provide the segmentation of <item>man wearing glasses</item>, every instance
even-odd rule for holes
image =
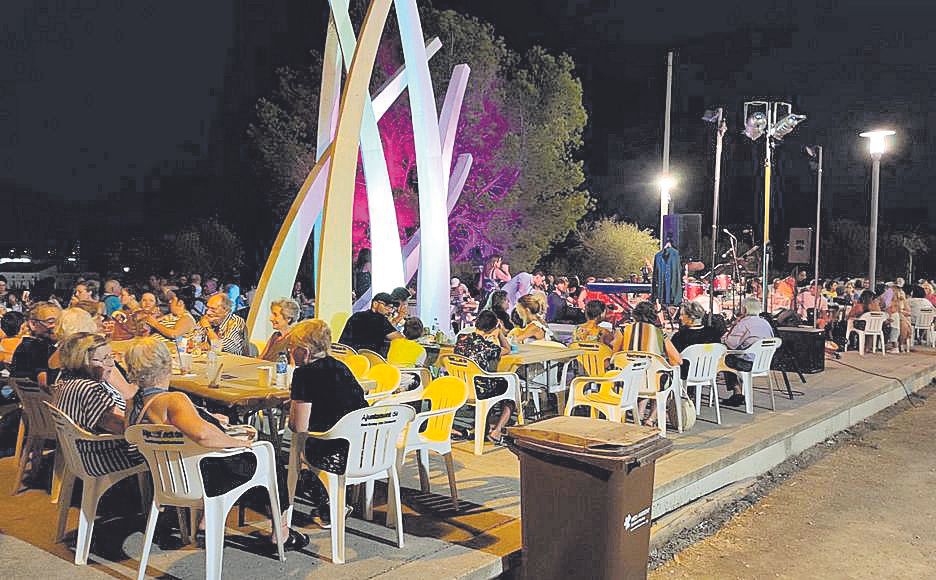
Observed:
[[[211,296],[206,303],[206,312],[199,322],[205,342],[214,343],[221,340],[223,352],[245,356],[249,353],[248,347],[246,322],[240,317],[233,313],[233,302],[225,293],[218,293]]]
[[[341,335],[339,342],[355,349],[369,349],[386,357],[389,341],[404,337],[391,323],[389,319],[393,314],[398,305],[391,295],[384,291],[373,296],[370,310],[362,311],[353,314],[348,320]]]
[[[49,366],[48,361],[56,347],[52,335],[61,314],[61,309],[57,305],[47,302],[39,302],[31,308],[27,319],[30,335],[23,338],[13,355],[11,366],[11,372],[14,377],[36,380],[39,372],[48,371]]]

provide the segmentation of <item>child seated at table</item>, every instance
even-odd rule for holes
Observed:
[[[425,348],[416,341],[424,334],[424,325],[418,317],[409,317],[404,321],[402,338],[395,338],[390,343],[387,357],[387,361],[391,364],[402,367],[414,367],[423,366],[427,356]]]

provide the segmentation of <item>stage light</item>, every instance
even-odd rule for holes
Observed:
[[[859,136],[870,140],[869,147],[871,156],[884,154],[886,147],[886,137],[895,135],[895,131],[891,130],[877,130],[861,133]]]
[[[657,182],[662,192],[663,191],[668,192],[675,187],[676,183],[676,179],[670,175],[663,175],[658,178]]]
[[[746,119],[743,134],[753,141],[758,140],[765,132],[767,125],[767,116],[762,112],[758,111],[753,113]]]
[[[771,129],[770,136],[775,139],[781,140],[795,129],[797,125],[806,119],[806,115],[794,114],[791,113],[779,120]]]

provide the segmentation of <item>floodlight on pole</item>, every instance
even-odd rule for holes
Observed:
[[[872,159],[871,211],[871,221],[869,229],[869,258],[868,275],[871,289],[874,290],[876,286],[876,260],[879,199],[880,159],[886,148],[886,137],[896,135],[894,130],[876,130],[862,133],[860,137],[869,139],[869,149]]]

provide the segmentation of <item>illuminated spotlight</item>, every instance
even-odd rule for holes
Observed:
[[[781,140],[795,129],[797,125],[806,119],[806,115],[796,114],[790,113],[781,119],[771,128],[770,135],[773,139]]]
[[[123,266],[122,270],[123,270],[124,273],[129,273],[130,271],[130,267],[128,266]]]
[[[765,113],[760,111],[756,111],[747,117],[745,121],[745,127],[743,131],[743,134],[753,141],[758,140],[765,132],[767,125],[767,117]]]

